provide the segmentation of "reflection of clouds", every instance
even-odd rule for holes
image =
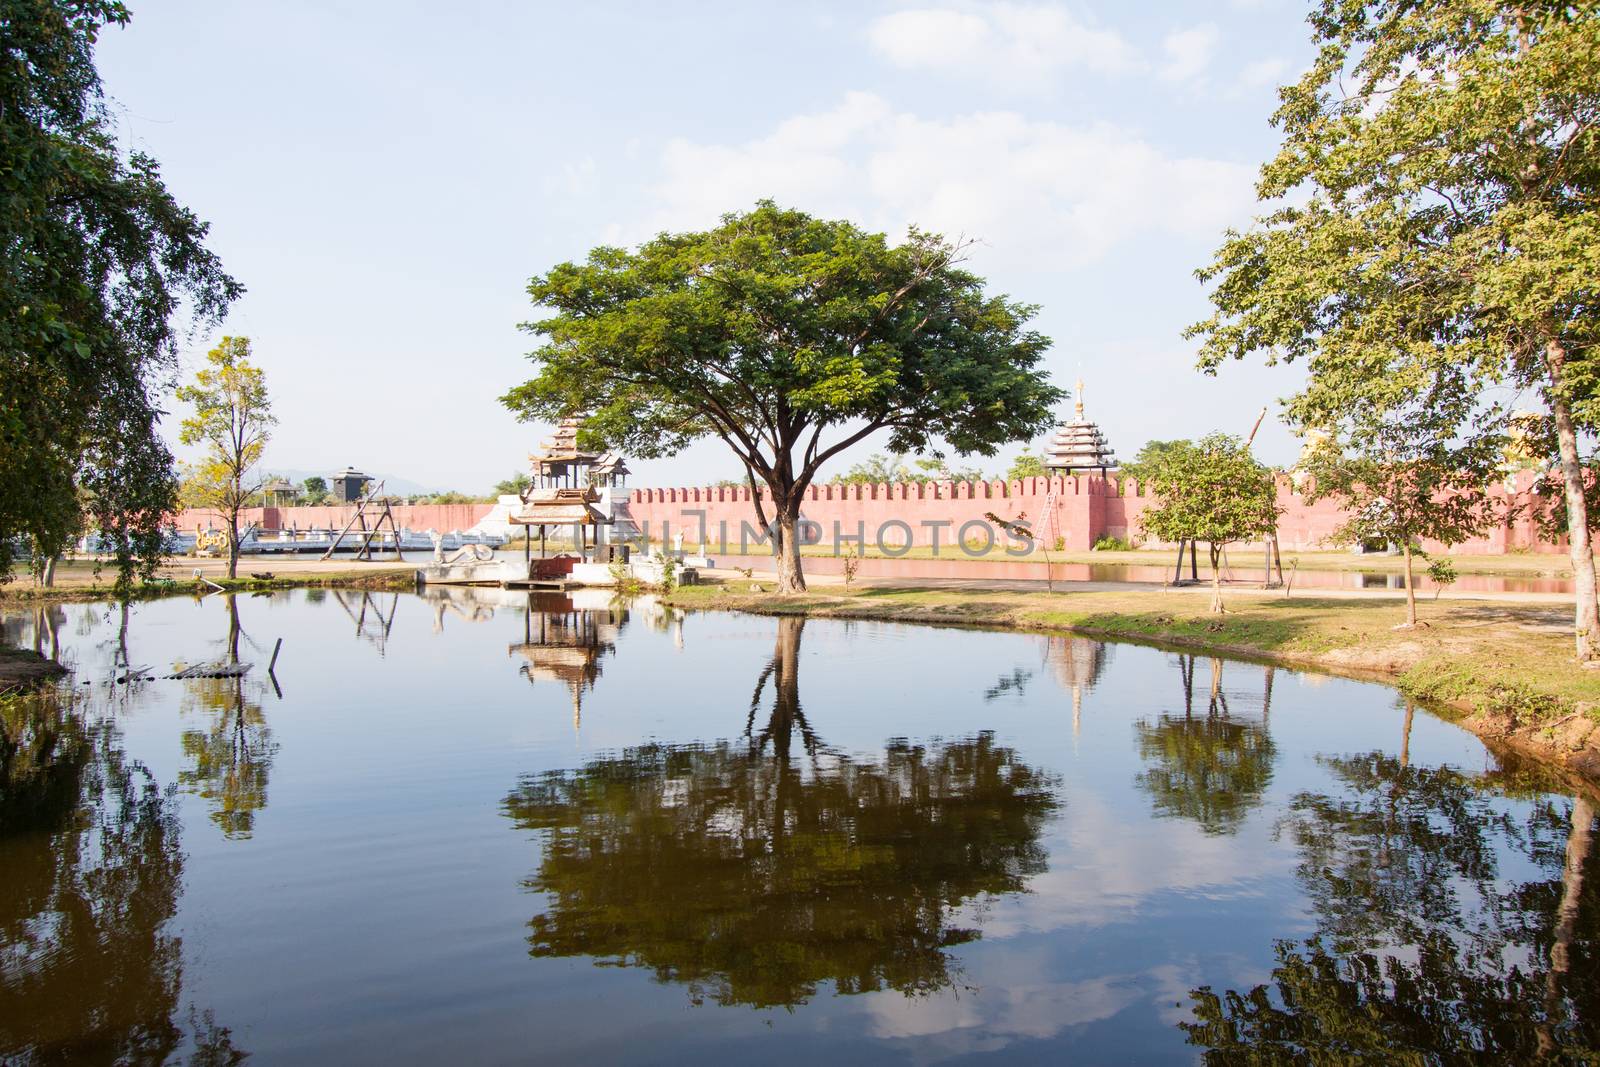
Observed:
[[[891,1039],[926,1036],[982,1027],[983,1035],[997,1047],[1016,1037],[1051,1038],[1067,1027],[1109,1018],[1143,997],[1137,976],[1113,976],[1075,982],[1026,984],[964,992],[948,991],[934,996],[910,997],[892,992],[868,994],[872,1033],[875,1037]]]
[[[1271,887],[1274,880],[1293,878],[1294,857],[1264,848],[1262,839],[1249,832],[1227,836],[1207,835],[1186,819],[1150,820],[1140,808],[1124,812],[1093,790],[1068,795],[1048,844],[1051,868],[1031,878],[1026,893],[968,903],[958,921],[981,925],[983,954],[968,961],[974,970],[959,977],[956,987],[933,996],[912,998],[888,992],[865,995],[866,1029],[873,1037],[902,1044],[916,1062],[931,1063],[959,1056],[998,1051],[1018,1041],[1052,1039],[1073,1028],[1106,1020],[1130,1009],[1164,1027],[1191,1019],[1191,989],[1225,979],[1231,988],[1248,988],[1268,978],[1268,972],[1242,955],[1166,958],[1158,943],[1149,945],[1156,962],[1121,959],[1121,971],[1076,981],[1050,981],[1058,967],[1040,934],[1149,921],[1162,896],[1172,894],[1209,900],[1262,898],[1265,918],[1284,897]],[[1302,926],[1298,912],[1279,924],[1285,928]]]
[[[1146,818],[1141,810],[1124,818],[1094,792],[1072,792],[1058,816],[1057,826],[1048,843],[1052,859],[1048,870],[1030,879],[1027,894],[989,902],[983,926],[985,940],[1046,932],[1071,927],[1097,927],[1133,919],[1151,896],[1171,892],[1202,894],[1210,900],[1264,895],[1263,881],[1293,876],[1294,860],[1290,854],[1263,849],[1261,841],[1248,835],[1206,835],[1187,820]]]
[[[855,998],[851,1005],[865,1009],[864,1031],[879,1040],[897,1042],[917,1063],[932,1063],[960,1056],[999,1051],[1018,1041],[1053,1039],[1074,1028],[1108,1020],[1130,1009],[1149,1012],[1163,1028],[1192,1020],[1190,991],[1223,975],[1231,988],[1248,988],[1268,978],[1268,973],[1238,957],[1202,961],[1192,957],[1139,970],[1074,981],[1048,981],[1030,947],[1014,942],[984,969],[1003,972],[934,995],[913,997],[885,990]]]

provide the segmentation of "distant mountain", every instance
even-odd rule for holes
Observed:
[[[407,479],[375,472],[369,472],[375,481],[384,481],[386,493],[396,496],[415,496],[429,494],[445,490],[431,488]],[[331,476],[336,470],[343,469],[342,466],[323,470],[312,470],[272,467],[263,467],[263,472],[268,476],[280,476],[298,485],[302,484],[307,477],[318,476],[331,483]]]

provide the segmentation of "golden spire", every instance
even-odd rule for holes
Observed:
[[[1076,382],[1076,395],[1075,412],[1078,420],[1081,421],[1084,416],[1084,406],[1083,402],[1084,384],[1080,376]]]

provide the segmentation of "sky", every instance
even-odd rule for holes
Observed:
[[[195,338],[183,360],[191,371],[220,333],[249,335],[280,419],[266,456],[269,468],[334,471],[348,464],[433,487],[479,493],[521,469],[548,427],[517,423],[497,398],[532,374],[528,279],[601,244],[635,245],[663,230],[703,229],[762,198],[899,237],[908,225],[976,241],[968,265],[996,290],[1041,308],[1034,325],[1054,341],[1044,363],[1059,386],[1084,379],[1086,410],[1125,459],[1148,440],[1248,430],[1265,404],[1274,410],[1255,442],[1260,459],[1288,464],[1299,446],[1274,414],[1299,381],[1296,370],[1242,362],[1205,377],[1182,330],[1210,307],[1194,271],[1208,262],[1227,228],[1250,225],[1257,170],[1279,144],[1270,122],[1278,87],[1312,59],[1305,0],[1218,0],[1212,3],[789,3],[741,2],[389,3],[132,0],[133,23],[103,35],[97,57],[125,145],[154,154],[173,193],[211,226],[210,245],[248,290],[216,335]],[[633,462],[633,485],[667,486],[743,477],[735,456],[713,440],[668,459]],[[884,445],[872,438],[833,461],[840,472]],[[1021,445],[973,464],[1002,471]],[[175,443],[179,405],[169,399],[168,437]]]

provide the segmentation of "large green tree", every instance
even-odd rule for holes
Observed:
[[[959,453],[992,455],[1001,443],[1032,437],[1051,424],[1051,408],[1062,396],[1038,366],[1049,339],[1025,327],[1035,308],[985,293],[981,279],[959,268],[962,247],[914,230],[898,246],[843,221],[822,220],[765,202],[707,232],[663,234],[634,251],[597,247],[584,263],[563,263],[530,281],[529,294],[552,315],[524,327],[545,340],[533,355],[539,375],[502,398],[523,419],[546,419],[587,412],[586,437],[646,458],[671,454],[698,438],[716,437],[742,461],[760,523],[773,531],[781,592],[804,589],[797,528],[802,497],[824,462],[875,432],[888,431],[891,450],[909,454],[947,445]]]
[[[1569,536],[1576,581],[1576,639],[1579,658],[1594,658],[1597,636],[1595,573],[1583,486],[1580,433],[1600,421],[1595,340],[1600,339],[1600,63],[1600,7],[1547,0],[1512,4],[1488,0],[1319,0],[1310,15],[1318,57],[1300,81],[1283,89],[1274,122],[1285,134],[1281,150],[1262,170],[1257,193],[1276,207],[1247,233],[1232,233],[1200,278],[1214,283],[1215,314],[1192,329],[1204,339],[1200,366],[1212,371],[1227,359],[1262,353],[1270,361],[1304,360],[1309,372],[1306,388],[1290,402],[1291,418],[1313,427],[1356,402],[1388,403],[1391,380],[1454,374],[1478,413],[1460,432],[1496,431],[1497,397],[1529,389],[1544,399],[1553,425],[1568,504]]]
[[[1208,543],[1213,582],[1212,612],[1222,613],[1220,556],[1227,544],[1266,536],[1275,529],[1278,513],[1275,473],[1253,458],[1247,445],[1235,437],[1221,433],[1208,435],[1197,443],[1172,441],[1153,461],[1146,474],[1146,484],[1157,501],[1139,516],[1144,530],[1159,539],[1180,544],[1185,540]]]
[[[17,543],[28,544],[37,565],[58,555],[89,520],[114,543],[120,583],[153,570],[160,557],[163,520],[175,503],[171,455],[157,434],[158,396],[175,371],[177,350],[191,326],[213,325],[242,290],[203,243],[208,228],[168,193],[154,159],[119,149],[92,57],[99,30],[129,21],[124,4],[97,0],[0,0],[0,392],[0,577],[11,573]]]

